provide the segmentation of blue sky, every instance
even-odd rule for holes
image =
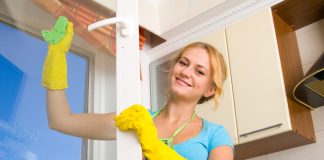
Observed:
[[[20,86],[20,92],[16,96],[14,105],[6,106],[0,106],[0,112],[10,114],[9,118],[0,118],[0,159],[4,160],[8,159],[13,160],[33,160],[44,159],[48,160],[67,159],[72,160],[77,159],[81,159],[81,139],[76,137],[62,134],[48,128],[45,100],[45,89],[41,87],[41,78],[42,68],[47,51],[47,45],[46,43],[4,23],[0,22],[0,54],[9,62],[21,70],[24,74],[23,81]],[[84,58],[71,54],[67,54],[69,86],[67,90],[67,96],[73,113],[79,113],[84,111],[84,101],[86,80],[87,62]],[[15,82],[9,80],[0,73],[0,83],[11,84]],[[7,101],[1,96],[0,101]],[[9,85],[0,85],[1,86],[11,86]]]

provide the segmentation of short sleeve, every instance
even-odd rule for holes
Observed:
[[[212,134],[211,135],[208,149],[208,153],[209,153],[215,148],[221,146],[228,146],[232,148],[234,152],[234,148],[233,143],[228,132],[227,131],[223,126],[217,126],[217,128],[214,128],[214,130]]]

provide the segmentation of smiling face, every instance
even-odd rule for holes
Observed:
[[[195,47],[189,48],[184,51],[178,60],[174,65],[170,73],[170,94],[179,98],[188,99],[198,101],[203,96],[208,97],[214,94],[214,90],[213,86],[211,65],[209,55],[206,49]]]

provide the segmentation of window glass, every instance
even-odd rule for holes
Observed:
[[[43,159],[50,160],[67,159],[72,160],[81,159],[82,138],[68,136],[50,129],[47,122],[45,89],[41,86],[42,68],[47,52],[47,44],[41,40],[0,21],[0,115],[0,159],[7,160],[14,160],[19,159],[34,160]],[[86,58],[70,52],[67,56],[68,70],[68,77],[69,87],[66,91],[69,102],[73,113],[77,113],[84,112],[86,99],[87,98],[88,62]]]

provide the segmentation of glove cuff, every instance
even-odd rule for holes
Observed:
[[[67,67],[66,56],[65,52],[62,51],[57,48],[51,47],[49,47],[49,50],[44,64],[42,78],[42,86],[46,88],[54,90],[65,89],[68,87],[67,80]]]
[[[152,146],[148,146],[146,147],[151,147],[147,149],[143,148],[143,152],[146,158],[147,158],[150,160],[185,160],[185,158],[184,158],[171,148],[163,143],[162,141],[158,140],[154,141],[154,143],[150,144]]]

